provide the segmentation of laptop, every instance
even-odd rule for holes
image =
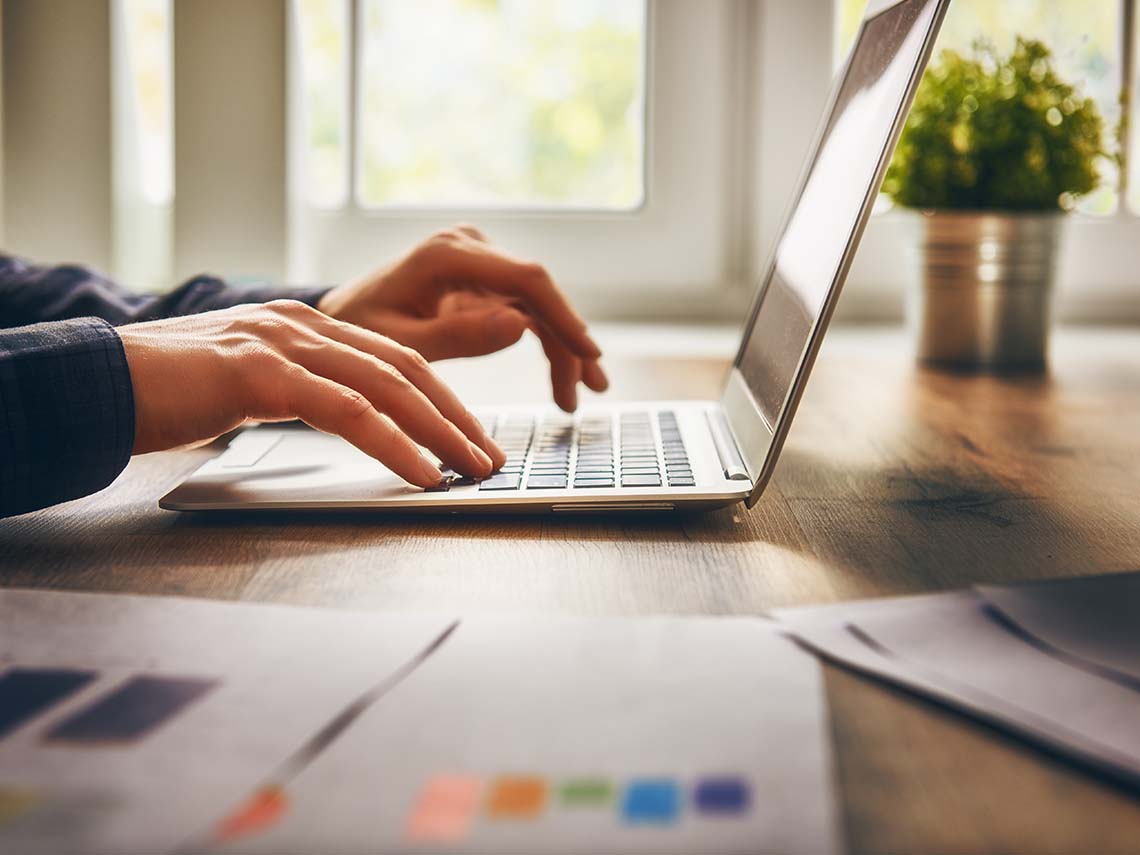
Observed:
[[[371,509],[388,512],[578,512],[703,510],[744,502],[751,508],[759,499],[773,471],[950,0],[871,0],[848,59],[838,76],[769,265],[747,318],[740,346],[718,401],[671,401],[587,406],[574,415],[532,407],[505,407],[477,415],[509,457],[503,469],[480,482],[448,473],[440,487],[427,490],[412,486],[345,441],[301,426],[262,425],[246,431],[159,502],[171,510]]]

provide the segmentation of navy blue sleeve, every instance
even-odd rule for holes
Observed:
[[[265,285],[246,287],[231,286],[215,276],[203,275],[191,279],[169,293],[158,295],[141,295],[130,291],[89,268],[76,265],[36,266],[14,256],[0,254],[0,327],[12,327],[41,322],[86,317],[101,318],[116,326],[132,322],[186,315],[248,303],[259,303],[279,299],[296,299],[315,306],[328,288],[289,289]]]
[[[105,320],[89,318],[34,325],[0,332],[0,517],[27,512],[92,493],[109,485],[125,467],[131,455],[134,439],[134,405],[129,369],[119,334]]]
[[[71,265],[47,267],[33,265],[13,256],[0,254],[0,517],[27,512],[95,492],[110,484],[128,463],[134,442],[134,405],[130,373],[122,343],[113,327],[133,322],[184,315],[283,298],[298,299],[315,306],[327,289],[290,290],[265,286],[238,289],[213,276],[198,276],[165,295],[138,295],[86,267]]]

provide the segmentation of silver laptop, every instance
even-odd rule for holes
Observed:
[[[839,75],[771,261],[750,312],[739,350],[719,401],[674,401],[587,407],[570,417],[551,408],[509,407],[478,415],[509,457],[504,469],[481,482],[449,474],[439,488],[426,491],[408,484],[342,439],[297,426],[264,425],[245,431],[160,502],[163,508],[178,510],[293,509],[372,509],[396,512],[592,512],[622,510],[708,509],[744,501],[752,508],[769,480],[950,0],[872,0],[846,64]]]

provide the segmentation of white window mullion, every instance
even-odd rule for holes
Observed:
[[[362,55],[363,21],[362,23],[363,5],[361,0],[347,0],[349,6],[348,15],[349,27],[348,42],[351,48],[346,58],[348,89],[346,94],[347,110],[346,120],[345,153],[348,208],[357,209],[358,179],[360,167],[359,112],[361,108],[360,99],[361,88],[360,83]]]
[[[163,291],[171,286],[173,172],[172,153],[172,0],[112,0],[112,100],[113,268],[116,278],[134,288],[147,291]]]

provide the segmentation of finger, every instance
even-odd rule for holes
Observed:
[[[482,425],[447,385],[431,368],[420,354],[385,337],[354,325],[335,321],[321,316],[313,321],[316,330],[331,339],[373,356],[394,367],[427,398],[443,418],[455,426],[487,455],[496,470],[505,463],[506,455],[486,432]]]
[[[265,415],[270,418],[296,417],[318,430],[342,437],[365,453],[379,461],[404,480],[424,488],[435,486],[442,480],[442,474],[437,467],[423,456],[412,440],[402,433],[391,420],[377,411],[365,396],[348,387],[312,373],[300,366],[282,361],[283,366],[275,399],[268,404]]]
[[[602,351],[588,334],[585,322],[571,306],[544,268],[539,265],[512,258],[496,247],[475,240],[449,243],[443,254],[444,267],[436,273],[444,280],[462,281],[518,300],[571,351],[580,357],[598,359]]]
[[[495,308],[453,312],[436,318],[424,319],[401,317],[392,319],[387,325],[393,337],[417,350],[431,360],[479,356],[496,352],[516,343],[527,329],[529,321],[526,315],[515,309],[500,305]]]
[[[561,409],[569,413],[575,412],[577,405],[577,385],[580,379],[581,362],[558,338],[540,324],[535,323],[531,328],[539,339],[550,364],[550,371],[554,400]]]
[[[316,347],[295,348],[288,355],[309,371],[363,394],[377,410],[387,415],[412,440],[436,454],[447,466],[463,474],[476,477],[486,477],[493,469],[492,458],[463,433],[457,425],[445,418],[424,392],[395,366],[383,358],[337,341],[315,336],[319,343]]]
[[[597,360],[591,360],[587,359],[582,361],[582,368],[581,372],[583,381],[587,387],[596,392],[603,392],[607,390],[609,386],[608,378]]]

